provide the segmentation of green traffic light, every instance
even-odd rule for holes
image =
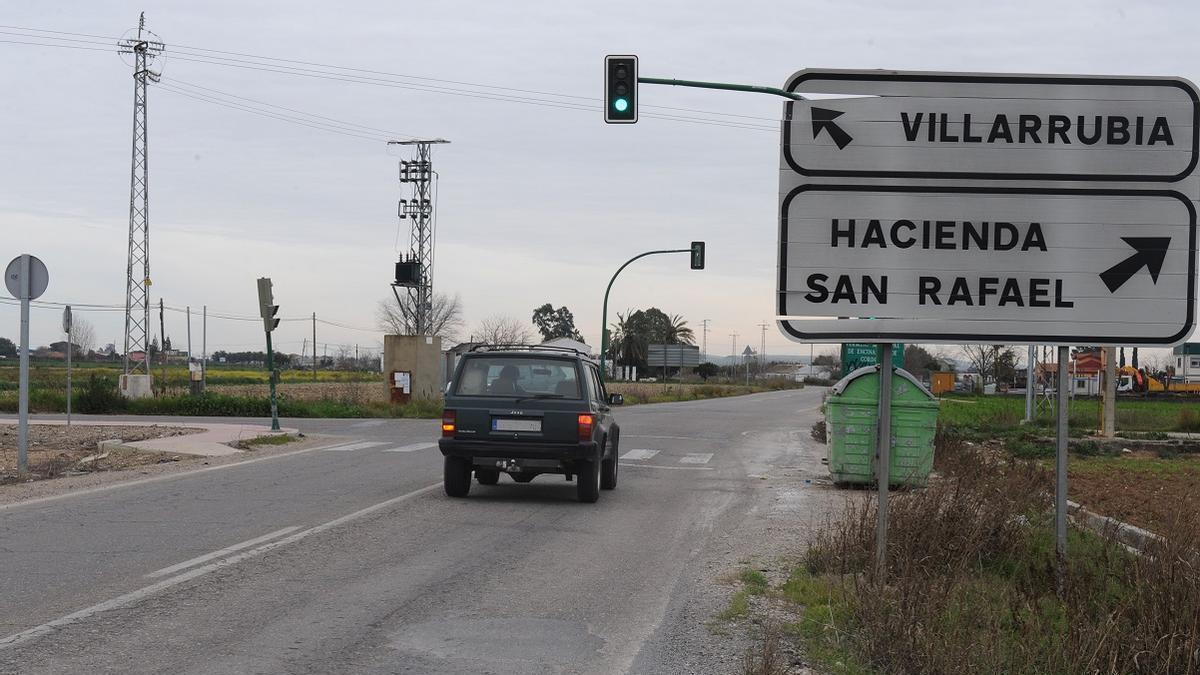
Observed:
[[[628,110],[629,106],[629,101],[625,98],[616,98],[613,103],[613,106],[615,110],[622,113]]]

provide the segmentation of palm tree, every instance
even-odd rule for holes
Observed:
[[[665,343],[670,344],[695,344],[695,337],[692,328],[687,326],[687,321],[683,319],[681,315],[676,314],[670,316],[664,333]]]
[[[624,314],[618,313],[618,322],[612,325],[612,331],[610,341],[610,356],[616,362],[623,365],[635,365],[644,366],[649,340],[647,333],[648,326],[643,311],[627,310]]]

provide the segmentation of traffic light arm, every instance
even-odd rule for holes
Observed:
[[[806,100],[802,95],[774,87],[713,82],[695,81],[659,78],[639,77],[637,81],[642,84],[653,84],[736,91],[769,94],[795,100]]]
[[[621,272],[632,263],[639,259],[649,256],[660,254],[683,253],[692,254],[692,248],[685,249],[659,250],[645,252],[635,256],[627,261],[615,272],[607,286],[604,297],[602,312],[601,350],[600,361],[600,373],[601,381],[605,381],[605,363],[608,344],[607,329],[607,310],[609,295],[613,284]]]

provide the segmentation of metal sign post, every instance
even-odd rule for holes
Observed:
[[[1065,566],[1067,550],[1067,456],[1068,450],[1069,388],[1067,364],[1069,357],[1069,346],[1059,346],[1057,367],[1058,379],[1057,387],[1056,462],[1055,514],[1056,588],[1061,597],[1065,584]]]
[[[886,555],[889,503],[891,426],[892,372],[894,368],[892,361],[892,343],[888,342],[879,344],[880,355],[878,367],[879,371],[879,406],[877,420],[878,434],[876,460],[876,473],[878,485],[878,509],[876,543],[876,577],[881,583],[886,577]]]
[[[72,401],[72,354],[74,346],[73,344],[72,333],[73,320],[71,306],[67,305],[64,309],[63,320],[63,330],[66,334],[67,338],[67,350],[66,359],[67,371],[66,394],[66,424],[69,429],[71,423]]]
[[[5,284],[10,293],[20,301],[19,369],[18,474],[23,478],[28,472],[28,452],[29,378],[29,340],[30,300],[38,298],[45,292],[49,280],[47,268],[38,258],[28,254],[22,254],[10,262],[5,271]]]

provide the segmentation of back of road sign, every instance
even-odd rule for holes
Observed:
[[[15,299],[37,299],[44,293],[48,286],[49,276],[45,264],[37,257],[28,254],[29,264],[28,297],[24,298],[22,294],[22,258],[27,256],[23,255],[15,257],[8,265],[5,272],[5,279],[6,287]]]
[[[788,102],[782,142],[777,309],[783,333],[800,341],[1171,345],[1184,341],[1195,327],[1197,180],[1189,177],[1196,165],[1200,106],[1194,86],[1182,79],[857,71],[801,71],[788,82],[789,91],[869,96]]]

